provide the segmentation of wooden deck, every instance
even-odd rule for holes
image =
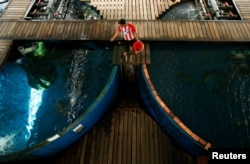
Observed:
[[[248,21],[195,21],[142,21],[144,20],[132,21],[127,20],[136,25],[139,36],[141,40],[168,41],[233,41],[250,41],[250,22]],[[3,21],[0,21],[0,40],[71,40],[109,40],[117,28],[117,21],[94,20],[92,21],[20,21],[7,20]]]
[[[6,61],[10,48],[12,44],[12,41],[10,40],[0,40],[0,63],[5,63],[4,62]],[[1,64],[0,65],[0,70],[2,69],[3,65]]]
[[[173,4],[171,0],[119,0],[109,0],[108,3],[104,0],[90,0],[90,4],[96,8],[100,13],[100,15],[104,18],[102,19],[113,20],[118,20],[122,18],[130,20],[155,20],[162,14],[167,11],[172,4]]]
[[[141,52],[137,54],[134,54],[134,52],[130,52],[126,58],[123,54],[124,50],[123,51],[123,46],[118,45],[114,47],[113,52],[112,64],[115,65],[135,65],[150,64],[151,61],[150,56],[150,50],[149,43],[145,43],[145,49]]]
[[[237,7],[243,20],[249,20],[250,18],[250,1],[248,0],[234,0]]]
[[[4,12],[2,16],[0,17],[0,21],[3,20],[22,20],[26,12],[26,11],[28,8],[31,1],[32,0],[10,0],[10,2],[7,8]]]

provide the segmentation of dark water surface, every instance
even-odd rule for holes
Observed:
[[[170,109],[194,132],[217,147],[250,147],[250,67],[249,61],[250,49],[247,43],[231,43],[175,42],[164,42],[160,43],[154,43],[150,44],[151,52],[151,64],[148,68],[153,83],[160,96]]]

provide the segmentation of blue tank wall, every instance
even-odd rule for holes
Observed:
[[[61,137],[55,140],[56,141],[48,142],[41,147],[37,149],[32,151],[31,154],[35,156],[43,157],[51,155],[64,149],[83,136],[95,125],[106,112],[111,105],[113,101],[116,96],[118,89],[119,82],[120,78],[119,79],[120,74],[118,66],[114,66],[112,73],[107,84],[96,100],[83,115],[79,118],[69,127],[61,134],[59,134],[60,136]],[[73,131],[78,125],[82,125],[83,127],[82,131],[78,133],[77,133]]]
[[[196,141],[181,128],[165,111],[157,101],[150,88],[146,78],[144,75],[142,66],[140,67],[138,72],[139,76],[138,81],[138,85],[140,93],[140,95],[144,103],[145,107],[148,111],[152,117],[161,127],[164,131],[168,133],[170,137],[183,147],[190,153],[194,155],[202,155],[207,153],[203,145],[202,145]]]
[[[27,159],[36,159],[42,157],[47,157],[55,154],[61,151],[69,146],[82,137],[91,130],[91,129],[101,118],[107,111],[113,102],[118,92],[120,81],[120,71],[118,66],[114,66],[112,72],[108,81],[106,85],[95,101],[87,110],[84,114],[80,116],[77,120],[61,133],[56,134],[54,140],[50,141],[46,140],[41,143],[30,148],[24,150],[20,152],[14,153],[3,158],[1,157],[1,161],[13,161]],[[79,127],[81,128],[76,128]]]

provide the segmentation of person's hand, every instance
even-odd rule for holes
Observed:
[[[110,41],[114,41],[116,39],[112,37],[110,40]]]

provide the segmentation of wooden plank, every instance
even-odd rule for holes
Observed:
[[[113,51],[112,64],[118,64],[117,60],[118,46],[114,46]]]
[[[97,135],[97,131],[98,133],[97,129],[94,129],[91,137],[91,145],[89,151],[89,156],[88,154],[89,158],[89,162],[87,163],[92,164],[94,164],[95,156],[95,154],[96,146],[100,146],[96,144],[97,142],[97,137],[98,139]]]
[[[137,164],[137,160],[136,162],[137,156],[137,152],[138,154],[137,150],[140,150],[137,147],[137,131],[136,133],[137,129],[136,130],[137,126],[136,122],[137,118],[136,110],[134,107],[132,110],[132,117],[131,115],[132,121],[131,120],[132,124],[132,135],[131,133],[132,139],[132,145],[131,152],[132,156],[131,160],[131,164]]]
[[[113,163],[118,161],[118,153],[119,139],[119,135],[120,129],[119,131],[120,123],[120,110],[116,110],[114,113],[115,120],[114,129],[115,129],[114,134],[115,138],[114,136],[113,147],[113,152],[112,156],[110,153],[109,163],[111,160],[112,162]]]
[[[144,113],[144,118],[145,132],[145,136],[144,134],[145,140],[144,139],[145,143],[144,141],[145,149],[145,164],[150,164],[150,151],[151,149],[149,144],[150,142],[150,138],[149,133],[150,135],[149,130],[149,120],[146,113]]]
[[[151,19],[153,20],[157,17],[155,17],[155,13],[154,2],[150,2],[149,0],[145,0],[147,1],[149,6],[147,7],[152,11],[149,12],[150,14]]]
[[[51,22],[47,32],[47,36],[51,37],[53,35],[52,31],[54,27],[55,23],[56,22],[52,22],[52,24]]]
[[[244,33],[245,39],[248,39],[249,41],[250,37],[250,32],[249,34],[250,29],[249,31],[247,27],[247,22],[246,24],[245,22],[240,25],[242,26]]]
[[[168,32],[167,24],[166,21],[162,21],[162,26],[163,34],[162,38],[164,38],[164,39],[169,37]]]
[[[170,39],[171,41],[173,37],[172,36],[171,25],[169,21],[164,23],[167,24],[165,26],[167,37],[166,38]]]
[[[141,38],[145,39],[145,34],[147,31],[146,32],[144,28],[143,28],[145,24],[145,23],[141,21],[137,21],[137,27],[138,31],[139,35],[138,33],[140,40]]]
[[[135,55],[136,60],[135,58],[136,62],[137,66],[138,65],[144,62],[143,61],[142,59],[141,61],[141,56],[144,54],[142,52]]]
[[[159,25],[158,21],[153,21],[152,24],[152,32],[156,34],[155,35],[156,38],[160,38],[160,34],[159,31],[160,33],[159,29]]]
[[[149,20],[150,19],[147,14],[148,10],[147,12],[147,6],[145,2],[143,3],[142,1],[143,9],[142,7],[143,13],[143,20]]]
[[[141,126],[142,128],[141,124],[141,120],[140,122],[141,118],[141,110],[137,110],[136,113],[136,146],[137,150],[141,150],[141,137],[139,136],[143,135],[141,133]],[[140,164],[142,163],[141,160],[142,162],[141,157],[142,159],[141,155],[141,151],[136,151],[138,152],[136,158],[136,164]]]
[[[115,141],[117,138],[115,134],[119,132],[116,131],[119,129],[115,128],[116,126],[116,120],[115,113],[112,113],[111,125],[110,130],[110,137],[107,137],[108,143],[107,147],[108,151],[104,151],[104,155],[107,159],[107,163],[106,161],[107,164],[112,163],[114,163],[112,158],[114,153],[116,153],[114,147]],[[102,161],[99,162],[102,163]]]
[[[117,61],[120,65],[121,64],[125,63],[126,65],[125,56],[123,55],[124,51],[124,46],[123,45],[119,45],[118,50],[117,57]]]
[[[85,155],[87,150],[87,143],[88,139],[88,135],[87,133],[84,137],[84,139],[81,145],[81,149],[80,153],[81,155],[80,156],[80,160],[79,164],[84,164]]]
[[[81,24],[77,21],[72,21],[72,28],[70,38],[73,40],[78,39],[80,35],[79,32],[79,28]]]
[[[103,28],[103,36],[104,40],[110,40],[111,36],[110,34],[111,28],[108,23],[109,22],[104,21],[106,22],[102,22],[103,26],[102,30]]]
[[[0,35],[5,37],[5,34],[7,30],[8,32],[8,28],[9,22],[4,22],[2,25],[0,32]]]
[[[184,37],[184,32],[183,31],[182,24],[183,23],[179,22],[177,24],[178,28],[177,26],[179,33],[178,34],[180,39]]]
[[[85,25],[84,34],[85,39],[90,39],[89,33],[90,29],[90,26],[91,22],[87,21]]]
[[[156,152],[158,151],[154,148],[155,145],[154,140],[155,142],[154,133],[153,126],[151,121],[150,121],[148,126],[149,130],[149,142],[150,154],[150,158],[149,160],[151,164],[152,164],[156,163],[155,158],[155,156],[160,152]]]
[[[151,21],[149,21],[148,24],[148,30],[149,34],[150,34],[152,35],[148,38],[152,39],[155,39],[156,38],[156,34],[153,26],[153,22]]]
[[[89,37],[88,38],[92,40],[93,38],[93,26],[94,26],[92,21],[89,25],[89,29],[87,34]]]
[[[201,29],[198,28],[197,21],[192,21],[193,29],[195,36],[196,41],[197,40],[201,40]]]
[[[192,40],[196,38],[196,34],[197,34],[195,30],[194,31],[193,21],[190,21],[189,24],[189,26],[191,34],[191,38]]]
[[[150,52],[150,48],[149,44],[146,44],[146,51],[145,49],[146,57],[146,64],[150,64],[151,62]]]
[[[59,26],[58,34],[59,34],[61,35],[57,35],[57,37],[64,40],[65,36],[66,27],[64,26],[66,26],[66,22],[61,22]]]
[[[28,35],[30,31],[30,28],[28,27],[30,27],[32,23],[30,22],[26,23],[26,25],[24,27],[25,31],[24,29],[23,31],[20,35],[23,40],[25,37],[25,39],[28,38]]]
[[[36,32],[37,34],[37,29],[39,28],[38,24],[35,22],[33,22],[32,25],[31,29],[27,37],[35,38]]]
[[[65,38],[70,38],[70,34],[72,26],[71,22],[70,21],[66,21],[66,27]]]
[[[219,30],[220,40],[224,40],[226,37],[226,31],[224,26],[223,23],[219,22],[221,23],[217,23],[217,26]]]
[[[218,40],[220,39],[218,30],[215,24],[215,22],[211,22],[212,27],[211,25],[212,29],[213,27],[214,35],[215,39]]]
[[[102,156],[100,153],[101,148],[100,150],[101,145],[102,145],[106,144],[104,143],[104,139],[102,137],[104,136],[103,132],[102,128],[103,130],[103,126],[99,127],[97,132],[96,139],[96,144],[94,150],[95,148],[94,153],[93,164],[95,164],[99,162],[99,160]]]
[[[130,128],[128,122],[128,110],[127,107],[124,111],[123,109],[123,138],[122,142],[124,146],[122,149],[122,159],[121,163],[131,163],[131,162],[132,161],[128,159],[132,157],[128,154],[131,152],[127,152],[131,150],[128,150],[129,144],[130,144],[128,140],[129,136],[128,135],[128,129]],[[131,161],[129,162],[127,161]]]
[[[40,34],[39,38],[40,37],[41,38],[45,38],[46,29],[48,22],[46,21],[44,22],[42,22],[42,26],[41,29],[42,27]]]
[[[95,39],[100,40],[101,39],[100,36],[102,32],[102,29],[100,29],[101,23],[102,22],[98,21],[96,23],[97,28],[96,26],[95,33]]]
[[[155,151],[154,156],[154,163],[161,163],[160,158],[159,146],[163,146],[164,145],[159,145],[159,143],[158,139],[159,141],[158,137],[155,137],[153,141],[154,146],[152,147],[154,150]],[[155,126],[154,124],[152,131],[153,129],[153,134],[159,134],[158,133],[158,126]],[[164,155],[167,156],[167,155],[168,154]],[[155,135],[157,136],[159,135]]]
[[[187,27],[186,26],[187,23],[185,22],[180,22],[181,24],[181,28],[183,32],[183,39],[184,37],[186,41],[187,39],[188,41],[189,37],[190,32],[189,32]]]
[[[174,37],[175,38],[177,39],[180,38],[179,33],[179,29],[177,25],[173,20],[171,23],[171,24]]]
[[[159,29],[159,38],[162,38],[160,39],[164,38],[163,25],[162,21],[158,21]]]
[[[23,26],[20,33],[19,32],[19,37],[23,39],[26,38],[24,36],[28,31],[27,30],[29,26],[30,22],[28,22],[21,25],[23,25]]]
[[[206,24],[205,29],[208,35],[207,36],[209,40],[212,40],[213,38],[213,29],[211,27],[210,23],[206,22],[204,23]]]
[[[232,28],[228,28],[229,33],[229,37],[230,35],[232,39],[237,40],[238,38],[236,33],[232,27],[232,26],[233,26],[231,22],[230,22],[226,25],[229,27],[230,27]]]
[[[146,44],[148,43],[144,43],[144,47],[145,46],[143,51],[142,51],[138,57],[141,63],[146,63]]]
[[[168,162],[169,163],[174,163],[173,159],[172,158],[173,154],[173,150],[170,149],[172,143],[171,142],[167,134],[168,133],[162,133],[162,129],[161,129],[158,134],[161,135],[162,135],[163,139],[163,146],[164,144],[163,148],[164,154],[163,152],[164,161]]]
[[[96,26],[97,22],[96,21],[92,21],[91,24],[90,28],[91,28],[89,31],[89,35],[91,39],[95,39],[96,35],[96,29],[97,27]]]
[[[124,127],[123,128],[124,117],[123,110],[120,110],[119,112],[120,114],[118,115],[120,115],[119,119],[121,119],[117,122],[119,122],[119,130],[118,139],[119,139],[118,141],[117,160],[114,161],[117,161],[117,164],[122,164],[122,157],[123,147],[122,149],[123,144],[121,143],[123,143],[123,139]]]
[[[157,19],[159,16],[159,12],[157,2],[156,0],[153,1],[155,16],[154,14],[154,19]]]
[[[141,147],[140,145],[141,153],[141,163],[144,164],[146,163],[146,148],[145,141],[146,143],[145,138],[145,134],[146,136],[145,131],[145,126],[141,127],[140,130],[141,134],[140,132],[140,137]],[[140,123],[141,125],[145,125],[145,122],[144,119],[145,121],[144,117],[145,119],[144,113],[141,113],[140,119]]]
[[[240,39],[245,37],[242,35],[241,29],[238,25],[240,24],[233,22],[232,21],[233,27],[234,25],[233,30],[236,30],[236,32],[238,39],[236,40],[242,40]]]
[[[140,13],[139,11],[140,20],[143,20],[144,18],[144,9],[143,11],[144,3],[143,5],[142,0],[138,0],[139,4],[139,7],[140,11],[139,9]]]
[[[185,39],[189,40],[193,38],[192,37],[190,27],[188,22],[184,22],[186,31],[187,35],[186,33],[187,38]]]
[[[132,19],[135,20],[136,20],[136,13],[137,11],[135,7],[135,0],[131,0],[131,4],[129,5],[132,7],[130,7],[132,11],[131,14],[130,14]]]
[[[228,27],[228,23],[225,24],[225,22],[221,22],[223,23],[226,34],[225,38],[226,36],[226,38],[231,40],[232,38],[233,40],[233,36],[230,31]]]
[[[14,31],[13,38],[17,38],[19,33],[21,32],[22,24],[22,22],[17,22],[17,25],[15,29],[14,27],[15,30]]]
[[[85,39],[86,37],[85,33],[85,29],[86,23],[84,22],[79,23],[81,24],[81,28],[79,28],[79,33],[80,39]]]
[[[162,153],[164,153],[163,149],[164,151],[163,147],[164,147],[162,139],[162,135],[161,130],[160,128],[157,128],[157,130],[158,136],[157,134],[158,138],[157,136],[158,141],[158,145],[159,159],[160,163],[164,161],[164,156],[166,156],[166,155]]]

